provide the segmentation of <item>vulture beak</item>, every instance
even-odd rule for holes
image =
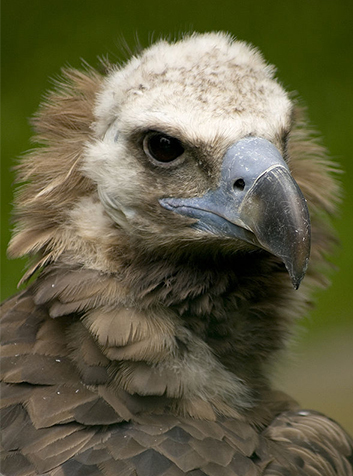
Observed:
[[[216,190],[211,190],[201,197],[189,198],[165,198],[160,200],[160,204],[167,209],[198,220],[193,226],[198,229],[220,236],[238,238],[268,251],[283,261],[291,278],[294,288],[298,289],[307,269],[310,251],[310,220],[305,198],[291,174],[287,165],[277,148],[266,139],[252,137],[243,139],[230,147],[224,156],[222,166],[220,184]]]

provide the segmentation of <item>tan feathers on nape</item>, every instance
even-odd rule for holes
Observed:
[[[340,182],[336,179],[337,175],[340,171],[338,164],[329,159],[326,148],[320,142],[317,132],[311,129],[309,123],[305,109],[298,106],[294,108],[294,122],[288,138],[288,153],[289,165],[292,173],[300,188],[307,199],[312,216],[324,211],[331,216],[337,211],[337,206],[341,197],[341,189]]]
[[[19,190],[15,202],[15,216],[16,226],[14,236],[10,243],[8,252],[11,257],[19,257],[27,254],[31,255],[40,252],[42,265],[49,259],[55,242],[56,248],[61,236],[61,228],[67,214],[77,199],[90,193],[93,187],[89,179],[83,176],[80,170],[85,143],[91,139],[95,98],[102,81],[101,74],[88,67],[84,73],[73,69],[63,69],[62,78],[55,82],[56,89],[48,95],[32,122],[36,133],[34,139],[40,146],[30,151],[16,168],[17,174],[17,182],[26,182]]]

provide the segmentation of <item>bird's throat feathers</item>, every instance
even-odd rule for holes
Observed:
[[[276,277],[268,278],[270,268],[277,268],[278,277],[286,272],[274,261],[268,262],[265,254],[255,254],[244,268],[244,257],[216,257],[194,262],[188,260],[168,261],[165,257],[146,260],[146,256],[137,256],[128,263],[125,253],[120,272],[108,274],[92,270],[76,269],[55,265],[49,266],[29,289],[36,305],[46,309],[51,319],[64,323],[68,351],[86,384],[97,385],[104,369],[106,373],[105,382],[117,391],[144,398],[159,397],[153,404],[158,408],[171,407],[174,412],[212,419],[218,414],[237,415],[251,410],[268,390],[265,367],[272,354],[281,348],[288,334],[288,323],[295,317],[285,309],[289,293],[298,298],[286,280],[278,279],[276,287],[282,286],[282,293],[276,296],[271,290]],[[255,272],[263,268],[262,279],[254,279]]]

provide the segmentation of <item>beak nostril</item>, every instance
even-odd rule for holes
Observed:
[[[245,181],[241,178],[237,180],[234,183],[233,188],[239,190],[239,191],[243,191],[245,187]]]

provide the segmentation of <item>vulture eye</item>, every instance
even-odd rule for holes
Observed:
[[[144,150],[147,155],[157,161],[163,163],[168,163],[173,161],[182,155],[184,151],[184,148],[181,142],[177,139],[162,133],[154,132],[146,135],[144,139],[143,144]]]

